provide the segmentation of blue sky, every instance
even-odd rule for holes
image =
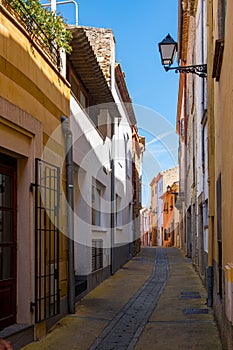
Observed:
[[[176,41],[177,37],[177,16],[178,18],[177,0],[169,0],[165,1],[155,0],[77,0],[79,11],[79,24],[83,25],[108,28],[112,29],[116,40],[116,50],[117,60],[121,65],[126,75],[126,79],[129,92],[134,103],[148,107],[153,109],[165,117],[174,125],[176,116],[176,110],[178,79],[178,75],[173,72],[165,72],[161,64],[158,49],[158,44],[169,32]],[[74,5],[70,4],[58,8],[69,21],[69,23],[75,24]]]
[[[177,147],[178,139],[175,133],[175,125],[179,75],[173,72],[166,72],[161,64],[158,48],[158,44],[169,32],[176,41],[177,39],[178,0],[169,0],[165,1],[155,0],[77,0],[79,12],[79,25],[108,28],[112,29],[116,40],[116,57],[125,73],[127,86],[134,105],[138,122],[139,133],[146,138],[147,142],[143,168],[143,204],[148,206],[149,195],[148,187],[151,180],[159,171],[175,166],[177,162]],[[75,12],[73,4],[58,6],[57,10],[63,13],[63,17],[67,19],[69,24],[75,24]]]

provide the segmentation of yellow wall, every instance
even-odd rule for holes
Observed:
[[[54,66],[44,59],[44,58],[32,43],[22,27],[20,31],[15,25],[15,22],[4,16],[2,12],[0,14],[0,21],[1,25],[0,30],[0,86],[1,96],[19,107],[43,123],[44,132],[49,135],[60,122],[60,116],[63,115],[69,116],[69,94],[70,92],[68,83],[64,80]]]
[[[215,136],[215,187],[219,173],[221,173],[222,181],[222,228],[223,250],[223,267],[228,263],[233,262],[233,235],[232,231],[233,221],[233,202],[232,198],[233,180],[233,136],[233,81],[231,77],[233,77],[233,67],[232,63],[233,59],[233,35],[232,37],[233,26],[232,17],[233,5],[232,1],[227,1],[227,7],[225,29],[225,39],[223,59],[221,73],[219,82],[214,82],[214,102]],[[215,39],[218,39],[217,26],[217,1],[215,0],[213,5],[214,13],[214,19],[213,23],[214,31],[213,46],[215,43]],[[215,243],[217,239],[217,211],[215,211]],[[214,254],[215,256],[215,260],[218,261],[217,252],[217,244],[215,244]],[[216,206],[216,199],[215,201],[215,208]]]
[[[17,323],[33,323],[34,318],[30,313],[28,306],[34,298],[34,252],[35,248],[34,241],[34,194],[29,191],[30,183],[35,183],[35,158],[41,158],[45,145],[50,138],[52,133],[57,129],[56,138],[51,143],[52,164],[61,165],[65,154],[64,140],[60,126],[61,122],[60,118],[63,114],[68,117],[70,113],[70,89],[69,84],[60,74],[56,68],[30,38],[25,30],[7,11],[3,6],[1,1],[0,24],[0,152],[8,154],[18,159],[18,171],[17,188],[18,202],[17,231],[18,242],[17,265]],[[67,238],[62,235],[60,239],[60,278],[61,298],[67,294]],[[66,234],[66,203],[63,195],[61,202],[60,224],[62,231]],[[61,168],[62,173],[61,178],[64,183],[65,179],[65,172]],[[61,191],[65,190],[61,183]]]

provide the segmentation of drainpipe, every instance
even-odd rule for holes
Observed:
[[[67,225],[68,247],[68,309],[69,313],[75,313],[75,284],[74,261],[74,225],[73,206],[74,208],[73,199],[73,142],[72,133],[69,127],[69,119],[62,115],[61,119],[62,125],[62,129],[64,136],[65,140],[66,160],[66,184],[67,208]]]
[[[115,228],[115,186],[115,174],[114,163],[114,159],[112,159],[111,162],[111,274],[113,275],[115,272],[115,261],[114,254],[115,256],[114,246]]]
[[[111,155],[111,219],[110,217],[111,224],[110,222],[111,228],[111,274],[113,275],[115,272],[115,247],[114,249],[115,243],[115,144],[116,140],[115,133],[116,128],[115,125],[115,117],[114,120],[114,131],[112,136]]]

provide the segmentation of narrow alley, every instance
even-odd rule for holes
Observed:
[[[191,260],[184,257],[183,253],[178,248],[159,248],[149,247],[142,249],[141,253],[123,266],[117,273],[106,280],[87,295],[76,305],[76,313],[65,317],[54,326],[46,337],[23,348],[24,350],[39,349],[78,349],[82,350],[89,349],[123,349],[161,349],[165,350],[174,349],[184,350],[193,349],[218,350],[222,349],[217,327],[213,316],[212,309],[206,306],[206,291],[199,277],[192,267]]]

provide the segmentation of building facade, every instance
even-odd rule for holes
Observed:
[[[231,349],[233,345],[232,310],[232,251],[231,246],[232,236],[230,228],[232,223],[232,204],[230,186],[232,175],[231,157],[229,151],[232,142],[231,133],[232,95],[231,82],[231,65],[232,47],[231,22],[232,2],[223,0],[205,1],[179,1],[179,64],[187,65],[207,63],[207,78],[181,74],[178,101],[177,128],[180,138],[179,160],[181,179],[180,192],[183,196],[180,200],[180,216],[184,219],[182,245],[186,254],[192,258],[193,264],[202,277],[208,292],[208,305],[213,306],[215,315],[219,326],[224,348]]]
[[[232,264],[233,256],[231,247],[232,237],[231,229],[232,221],[232,200],[230,186],[232,179],[232,165],[230,152],[232,141],[231,132],[232,127],[231,116],[233,108],[232,103],[232,81],[230,78],[232,69],[231,65],[232,51],[232,35],[231,12],[233,9],[233,5],[230,1],[216,0],[208,4],[207,12],[208,20],[208,84],[208,145],[209,167],[209,222],[210,226],[209,235],[209,257],[208,262],[210,274],[209,291],[210,289],[210,301],[212,302],[219,325],[224,347],[228,349],[233,348],[232,307]]]
[[[168,186],[166,190],[161,197],[163,201],[163,230],[162,245],[165,246],[171,246],[180,247],[179,221],[179,213],[177,208],[176,207],[177,198],[179,194],[179,186],[178,181],[177,181]]]
[[[180,79],[178,99],[177,118],[177,131],[179,135],[179,153],[180,175],[180,196],[179,200],[180,218],[180,223],[183,228],[182,241],[182,245],[187,256],[192,257],[193,263],[205,281],[207,280],[208,242],[208,222],[207,218],[208,208],[208,170],[207,133],[208,129],[207,114],[207,79],[194,74],[181,74]],[[192,65],[205,63],[207,55],[207,35],[206,26],[207,22],[206,9],[207,11],[206,2],[188,2],[180,3],[179,14],[179,61],[181,65]]]
[[[1,2],[1,25],[0,34],[1,38],[0,53],[1,64],[0,129],[0,181],[1,185],[0,218],[0,328],[6,329],[3,336],[9,336],[13,333],[17,333],[15,340],[21,346],[34,338],[34,323],[36,336],[45,329],[47,319],[55,321],[57,315],[63,312],[67,312],[67,227],[65,218],[66,212],[66,204],[62,197],[63,185],[66,181],[66,176],[60,167],[60,161],[65,157],[65,145],[61,128],[56,139],[49,150],[50,156],[49,162],[42,158],[47,142],[54,131],[61,126],[61,115],[69,117],[70,86],[60,73],[52,54],[46,51],[42,45],[36,41],[32,41],[32,37],[25,24],[6,2]],[[24,339],[20,333],[24,330],[27,335]],[[52,239],[47,239],[48,234]]]
[[[172,186],[175,181],[176,183],[179,179],[179,169],[177,165],[176,167],[162,171],[153,178],[150,185],[151,187],[151,214],[152,236],[152,245],[156,245],[161,246],[163,245],[165,240],[167,240],[166,231],[164,233],[164,218],[167,225],[167,216],[164,217],[165,208],[164,205],[165,204],[164,200],[166,196],[168,186]]]

